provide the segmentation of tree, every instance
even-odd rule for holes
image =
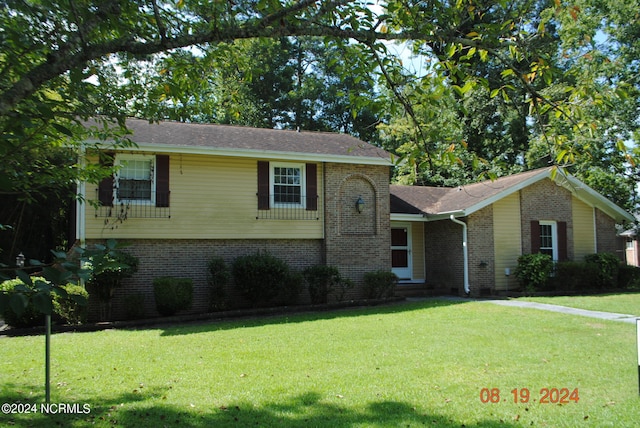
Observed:
[[[567,139],[567,129],[575,135],[588,135],[594,119],[585,112],[589,106],[610,106],[626,95],[637,104],[637,39],[636,1],[623,4],[613,0],[579,0],[567,5],[560,2],[509,0],[488,3],[466,0],[456,2],[388,0],[379,11],[363,1],[340,2],[249,0],[231,2],[184,0],[175,2],[108,0],[13,2],[0,5],[1,50],[0,59],[0,155],[7,155],[27,144],[43,147],[72,137],[80,142],[81,127],[75,127],[75,119],[96,116],[119,119],[131,111],[149,112],[163,92],[187,107],[206,100],[194,93],[184,74],[174,72],[187,64],[203,65],[203,82],[207,74],[208,61],[225,53],[230,41],[266,38],[276,40],[315,36],[348,54],[350,67],[341,67],[342,77],[351,76],[354,82],[385,84],[411,117],[415,116],[407,87],[435,75],[461,95],[484,86],[491,97],[510,99],[512,90],[517,92],[521,111],[528,111],[525,122],[521,117],[509,122],[521,127],[533,119],[554,163],[571,164],[571,158],[588,156],[589,148],[573,137]],[[409,41],[415,50],[433,59],[426,74],[421,78],[404,74],[399,60],[388,54],[385,41]],[[151,88],[136,79],[139,71],[161,60],[168,66],[159,70],[170,78],[166,86]],[[606,52],[594,42],[599,31],[610,37]],[[363,98],[350,93],[350,103],[361,108]],[[560,49],[550,49],[547,40],[561,40]],[[492,70],[489,77],[482,70],[482,63]],[[16,168],[7,170],[9,178],[16,175]],[[192,119],[188,109],[184,110],[185,121]],[[4,186],[18,188],[13,182]],[[589,61],[589,56],[603,61]]]
[[[580,2],[568,8],[552,7],[545,1],[531,2],[510,2],[508,9],[490,5],[465,20],[453,21],[453,32],[485,37],[474,28],[502,21],[522,27],[520,38],[513,39],[518,46],[530,45],[529,51],[522,51],[509,44],[496,47],[492,55],[469,54],[473,49],[462,50],[438,45],[432,50],[438,61],[432,68],[444,67],[445,83],[453,90],[444,94],[444,99],[454,100],[445,103],[422,83],[402,73],[392,81],[407,83],[394,87],[406,104],[412,108],[407,128],[407,116],[393,117],[385,129],[387,136],[406,130],[402,152],[410,159],[403,169],[409,166],[416,170],[403,177],[404,182],[456,185],[476,180],[481,172],[499,175],[552,164],[561,165],[623,207],[632,208],[635,187],[632,167],[636,161],[627,148],[634,146],[640,100],[637,77],[628,74],[638,66],[627,54],[638,50],[636,37],[630,37],[636,24],[627,25],[620,19],[622,10],[631,13],[627,6],[611,2]],[[424,55],[431,54],[420,44],[415,50]],[[504,68],[507,58],[511,58],[511,67]],[[443,134],[453,139],[443,144]],[[440,127],[444,132],[432,132]]]

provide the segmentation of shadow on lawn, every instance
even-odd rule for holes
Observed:
[[[84,414],[14,414],[10,415],[0,414],[2,426],[10,425],[36,427],[66,426],[129,427],[242,427],[251,426],[288,428],[299,427],[351,427],[355,425],[362,425],[375,427],[424,425],[449,428],[458,427],[496,428],[501,427],[514,427],[515,425],[499,420],[484,420],[471,424],[465,424],[447,416],[420,412],[409,403],[396,401],[377,401],[368,404],[364,410],[356,410],[344,405],[323,401],[323,397],[314,391],[274,403],[267,403],[260,407],[248,402],[237,402],[215,408],[201,408],[195,403],[193,407],[181,409],[171,405],[143,403],[150,398],[149,394],[125,394],[110,400],[105,400],[101,397],[92,397],[91,412]],[[36,403],[39,407],[44,397],[32,397],[26,402],[17,395],[0,395],[0,402],[5,403],[25,402]]]
[[[267,315],[250,316],[230,319],[226,318],[215,319],[162,326],[163,330],[162,336],[168,336],[194,334],[212,331],[231,330],[239,328],[256,327],[267,325],[284,324],[352,317],[401,313],[462,304],[470,302],[472,300],[453,298],[430,298],[425,300],[411,301],[404,301],[373,306],[359,306],[317,311],[312,308],[303,312],[274,312]]]

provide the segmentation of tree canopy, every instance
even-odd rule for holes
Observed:
[[[447,184],[476,180],[480,174],[499,175],[550,163],[568,168],[629,208],[639,174],[636,168],[640,79],[640,21],[638,0],[623,2],[616,0],[389,0],[373,4],[367,1],[219,0],[24,0],[0,3],[0,157],[0,194],[34,202],[54,182],[65,188],[77,178],[96,180],[103,174],[97,166],[70,162],[62,168],[49,167],[67,154],[52,154],[86,140],[87,131],[78,120],[94,117],[119,121],[131,115],[153,120],[169,119],[345,131],[382,145],[405,159],[397,179],[428,184]],[[423,59],[420,70],[410,72],[407,61],[392,51],[392,43],[403,43]],[[107,138],[106,128],[99,126],[89,130],[96,139]],[[116,141],[127,145],[125,129]],[[621,179],[627,191],[616,195]]]

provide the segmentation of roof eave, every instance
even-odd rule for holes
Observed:
[[[333,163],[374,165],[393,166],[392,158],[388,157],[379,157],[348,155],[342,155],[281,151],[225,148],[214,147],[188,146],[145,143],[136,143],[135,147],[119,149],[120,151],[129,152],[146,152],[187,154],[252,158],[300,161],[327,162]],[[95,142],[99,144],[102,142]]]
[[[616,220],[616,222],[635,222],[634,216],[618,206],[584,183],[576,178],[567,174],[562,177],[567,181],[559,182],[556,181],[558,185],[562,186],[568,190],[578,198],[589,205],[597,208]],[[464,209],[465,215],[469,215],[482,209],[511,194],[521,190],[545,178],[551,178],[551,169],[545,169],[539,173],[515,185],[508,188],[501,192],[478,203]],[[561,177],[556,177],[557,181]]]
[[[470,214],[465,210],[461,209],[459,210],[455,210],[443,212],[433,213],[426,214],[427,221],[431,221],[448,220],[453,216],[456,218],[462,218],[467,216]]]
[[[537,182],[545,178],[550,177],[550,169],[544,169],[538,173],[512,186],[510,186],[504,190],[494,195],[464,209],[465,216],[472,214],[496,202]]]
[[[569,175],[567,179],[573,187],[573,193],[577,198],[590,205],[602,211],[620,223],[628,222],[632,223],[636,220],[634,216],[611,201],[581,181]],[[568,186],[564,186],[570,190],[572,189]]]
[[[390,220],[393,221],[416,222],[424,222],[428,221],[424,214],[416,214],[396,213],[390,213]]]

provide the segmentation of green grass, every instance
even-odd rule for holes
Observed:
[[[390,427],[403,426],[474,427],[575,427],[632,427],[640,420],[640,400],[638,393],[635,326],[549,312],[506,307],[480,302],[458,303],[436,300],[382,307],[162,328],[57,334],[52,337],[52,402],[90,404],[91,413],[78,415],[0,415],[0,426],[84,426],[113,427],[211,426],[220,427]],[[44,337],[0,338],[0,403],[43,403]],[[539,403],[541,388],[579,389],[579,401],[562,405]],[[499,388],[502,402],[482,404],[479,394],[483,388]],[[510,390],[528,388],[532,396],[529,403],[514,403]]]
[[[640,293],[626,293],[622,294],[614,294],[590,296],[568,296],[546,297],[529,297],[517,299],[521,300],[565,306],[589,310],[609,312],[633,315],[640,316]]]

